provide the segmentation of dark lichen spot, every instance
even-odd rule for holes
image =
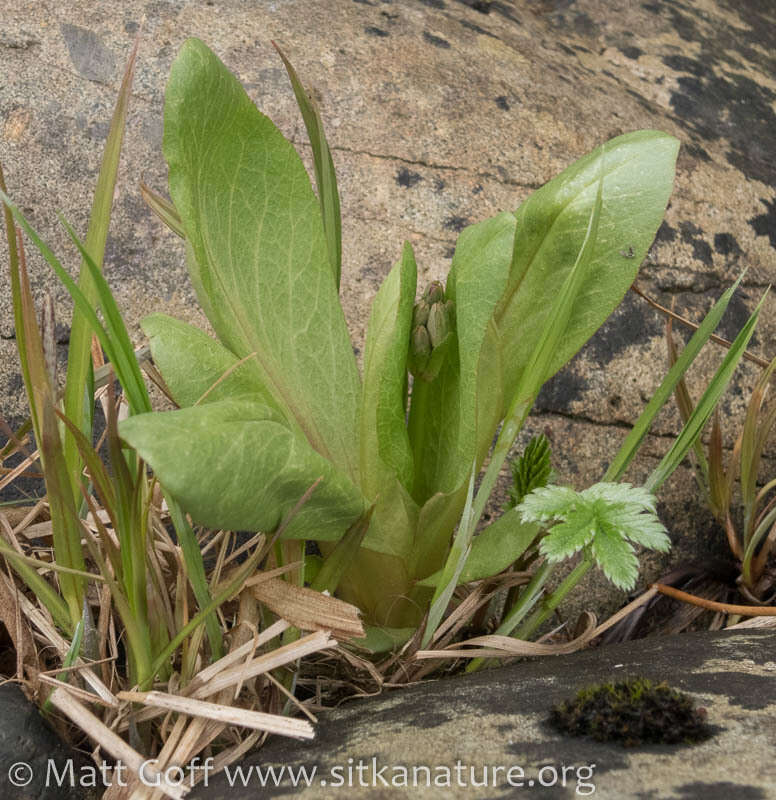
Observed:
[[[680,224],[680,229],[682,241],[691,245],[693,249],[693,257],[701,262],[706,266],[712,266],[712,249],[708,242],[702,237],[703,231],[697,226],[691,222],[685,221]]]
[[[401,167],[397,172],[395,179],[397,184],[400,186],[409,188],[423,180],[422,176],[419,173],[411,171],[405,167]]]
[[[472,188],[472,194],[480,194],[483,190],[483,188],[479,183]]]
[[[620,52],[627,58],[632,60],[636,60],[645,52],[638,47],[628,45],[630,46],[621,47]]]
[[[464,19],[458,20],[462,26],[479,34],[489,36],[489,37],[499,39],[496,35],[489,31],[474,23]]]
[[[711,162],[711,157],[704,147],[696,142],[689,142],[684,144],[684,148],[685,154],[706,162]]]
[[[656,236],[656,241],[664,243],[668,243],[673,242],[676,238],[676,230],[667,223],[668,222],[663,221],[658,229]]]
[[[433,188],[434,192],[438,194],[442,192],[446,186],[446,184],[444,180],[438,177],[434,178]]]
[[[544,384],[537,398],[535,405],[536,410],[540,412],[561,413],[571,413],[571,403],[580,399],[589,387],[587,380],[574,368],[574,361],[568,365]]]
[[[449,49],[451,45],[448,41],[443,38],[430,33],[424,30],[423,35],[424,40],[433,45],[440,48],[445,49]]]
[[[482,14],[489,14],[494,3],[490,0],[458,0],[468,7]],[[495,5],[499,6],[503,5],[500,3],[495,3]]]
[[[633,678],[615,683],[589,687],[581,690],[574,699],[557,704],[551,710],[549,721],[554,728],[569,735],[590,737],[597,741],[618,743],[626,747],[633,747],[645,744],[694,744],[711,738],[715,732],[707,722],[705,709],[697,708],[691,698],[663,684],[654,684],[646,678]]]
[[[500,95],[495,98],[496,105],[503,110],[507,111],[510,110],[510,106],[508,102],[507,97],[503,95]]]
[[[443,223],[444,228],[451,231],[458,232],[462,231],[469,223],[469,219],[463,216],[453,215],[445,219]]]
[[[698,60],[682,55],[668,55],[661,58],[662,62],[671,69],[680,72],[688,73],[697,77],[711,76],[713,74],[708,65]]]
[[[389,32],[374,26],[365,26],[364,30],[366,34],[380,38],[388,37],[390,35]]]
[[[718,253],[725,256],[736,256],[740,255],[742,251],[735,237],[730,232],[715,233],[714,242],[714,250]]]
[[[445,249],[444,254],[444,258],[451,259],[452,259],[455,253],[455,247],[453,246],[449,246]]]
[[[760,201],[766,208],[766,213],[761,214],[747,220],[755,232],[759,236],[767,236],[772,247],[776,248],[776,200],[770,201],[761,197]]]
[[[658,316],[648,312],[644,305],[632,293],[628,293],[614,312],[590,339],[582,352],[589,354],[600,364],[607,364],[617,355],[634,345],[648,342],[652,337],[660,334],[662,329]]]
[[[444,0],[419,0],[422,4],[433,8],[442,9],[446,7]]]
[[[745,290],[739,289],[732,297],[724,314],[721,320],[718,333],[722,336],[732,341],[747,322],[754,306]],[[756,330],[751,341],[750,347],[756,346],[758,337]]]

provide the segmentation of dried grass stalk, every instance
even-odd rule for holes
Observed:
[[[119,699],[176,712],[190,716],[200,717],[238,726],[300,739],[313,739],[315,734],[311,724],[306,720],[295,719],[279,715],[233,707],[155,691],[149,692],[124,691],[118,694]]]

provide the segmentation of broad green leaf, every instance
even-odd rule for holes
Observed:
[[[383,475],[383,483],[378,493],[373,497],[367,497],[368,501],[376,503],[370,527],[363,544],[368,549],[394,555],[406,560],[410,557],[412,549],[419,511],[418,507],[395,475],[388,473]]]
[[[162,484],[198,523],[217,528],[272,531],[320,476],[324,479],[284,532],[284,538],[337,540],[364,510],[364,501],[359,491],[345,475],[310,447],[304,439],[290,431],[276,411],[256,402],[222,400],[176,411],[138,415],[120,423],[120,434],[152,468]]]
[[[287,58],[277,45],[273,43],[286,68],[308,135],[313,154],[313,162],[317,188],[329,253],[329,260],[334,272],[338,288],[340,281],[342,253],[340,203],[335,172],[330,150],[325,135],[319,110],[312,96],[303,86],[295,70]]]
[[[452,533],[459,521],[465,504],[467,484],[463,483],[454,493],[437,493],[424,503],[419,512],[410,566],[410,574],[416,579],[422,580],[442,567],[449,547]]]
[[[199,40],[189,39],[173,64],[166,92],[163,150],[169,166],[170,193],[186,233],[188,264],[195,290],[221,342],[240,359],[254,353],[262,382],[284,413],[305,435],[314,449],[355,480],[358,474],[357,428],[360,381],[329,257],[319,205],[300,157],[268,118],[259,112],[238,82],[212,52]]]
[[[658,131],[639,131],[617,137],[579,160],[533,194],[518,208],[514,245],[514,254],[508,284],[495,315],[501,338],[505,402],[510,403],[539,339],[554,299],[582,248],[601,173],[601,159],[605,159],[602,193],[602,207],[592,254],[588,260],[584,283],[574,299],[573,308],[545,375],[539,376],[542,383],[565,364],[610,315],[631,284],[662,220],[672,187],[678,140]]]
[[[459,236],[445,295],[455,302],[456,334],[439,375],[434,382],[414,381],[409,428],[416,466],[414,498],[422,503],[438,492],[454,492],[467,481],[472,462],[476,459],[478,468],[487,452],[502,411],[501,372],[499,333],[493,323],[493,316],[506,284],[512,252],[515,224],[514,215],[506,212],[465,229]]]
[[[373,302],[366,337],[360,419],[360,464],[362,489],[367,496],[374,499],[384,486],[386,471],[397,477],[406,489],[411,490],[414,466],[405,421],[406,367],[414,300],[416,291],[416,266],[411,244],[405,243],[401,259],[396,263],[383,283]]]
[[[389,628],[366,625],[365,627],[366,637],[352,639],[349,644],[368,651],[373,654],[385,653],[402,646],[415,634],[416,628]]]
[[[469,556],[458,580],[459,584],[491,577],[503,571],[520,558],[533,543],[540,531],[540,526],[536,523],[522,523],[518,510],[513,508],[505,513],[474,537]],[[421,585],[434,587],[441,576],[441,570],[420,582]]]
[[[154,362],[162,375],[176,403],[181,407],[187,407],[202,402],[212,402],[222,399],[252,399],[273,407],[274,402],[261,383],[254,359],[250,356],[242,361],[221,344],[196,327],[160,313],[156,313],[144,318],[141,327],[148,338]]]

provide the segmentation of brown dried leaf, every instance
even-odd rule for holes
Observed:
[[[314,631],[318,630],[329,631],[338,639],[360,638],[366,635],[356,607],[341,600],[324,595],[311,589],[296,586],[277,578],[270,578],[252,586],[255,597],[277,615],[300,629]]]

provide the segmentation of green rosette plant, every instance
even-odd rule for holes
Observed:
[[[154,360],[180,409],[135,415],[120,424],[120,435],[150,465],[166,490],[201,524],[232,529],[273,530],[315,480],[323,479],[283,534],[284,539],[316,541],[324,559],[319,585],[360,606],[370,624],[388,629],[392,642],[413,632],[430,609],[432,619],[462,576],[473,576],[465,562],[477,563],[478,576],[497,573],[515,560],[534,539],[539,526],[510,511],[475,538],[473,533],[500,469],[542,385],[574,355],[621,301],[656,234],[672,189],[678,140],[662,132],[643,130],[616,137],[579,160],[511,210],[465,228],[459,236],[447,282],[427,287],[416,304],[418,268],[409,242],[383,282],[372,304],[361,373],[358,367],[339,300],[341,245],[338,190],[320,116],[290,65],[286,63],[312,144],[317,194],[294,147],[254,105],[235,77],[200,40],[186,41],[172,67],[166,94],[163,151],[169,167],[170,203],[148,193],[152,206],[185,240],[188,267],[196,294],[218,338],[159,313],[143,321]]]

